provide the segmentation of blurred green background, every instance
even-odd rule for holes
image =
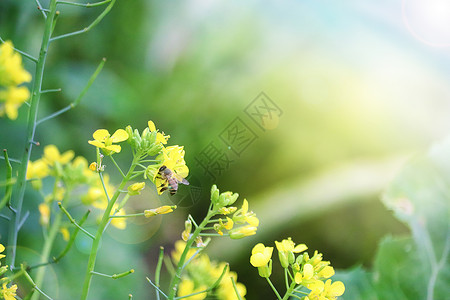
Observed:
[[[233,190],[248,200],[261,222],[257,235],[243,240],[215,239],[207,251],[213,259],[228,261],[248,288],[248,299],[259,299],[270,291],[263,280],[256,280],[257,272],[249,263],[250,249],[258,242],[269,244],[290,236],[298,243],[306,243],[312,251],[317,248],[336,268],[347,268],[359,264],[370,266],[379,241],[384,235],[408,232],[379,201],[379,195],[406,159],[449,133],[449,83],[450,7],[442,1],[357,1],[241,1],[124,1],[118,0],[112,11],[96,28],[85,34],[51,43],[44,81],[44,88],[62,88],[62,92],[43,96],[39,113],[42,117],[64,107],[75,99],[102,58],[108,58],[105,67],[78,107],[38,127],[36,140],[42,145],[55,144],[63,151],[71,149],[93,161],[96,152],[87,142],[98,127],[113,130],[129,125],[142,130],[151,119],[159,129],[171,135],[170,144],[185,145],[187,163],[190,168],[191,187],[182,187],[176,197],[157,197],[152,191],[135,200],[131,205],[149,207],[158,203],[175,203],[181,205],[175,214],[145,224],[131,223],[125,232],[111,230],[102,247],[99,268],[106,273],[120,272],[130,267],[137,269],[145,263],[147,268],[117,284],[98,278],[92,294],[101,299],[112,293],[122,300],[131,292],[138,299],[152,299],[154,290],[145,282],[145,276],[152,276],[159,244],[170,249],[183,229],[184,219],[189,212],[199,220],[207,210],[209,187],[216,182],[221,190]],[[0,5],[0,36],[6,40],[12,40],[16,47],[37,56],[43,28],[42,16],[33,1],[1,0]],[[87,259],[85,240],[80,240],[69,259],[55,268],[55,277],[62,284],[46,287],[58,292],[62,300],[77,296]],[[263,130],[245,113],[245,109],[262,91],[283,111],[275,128]],[[0,148],[7,148],[11,156],[19,157],[23,147],[26,111],[24,106],[16,122],[0,118]],[[219,136],[237,116],[258,136],[239,156],[232,152]],[[101,12],[101,8],[86,9],[61,6],[56,35],[84,28]],[[212,179],[196,161],[211,142],[232,159],[232,163]],[[25,258],[32,260],[41,243],[36,218],[31,218],[20,236]],[[30,190],[28,208],[35,211],[40,198]],[[5,239],[6,225],[0,222],[0,241]],[[125,153],[118,158],[125,166],[130,156]],[[43,147],[35,147],[33,158],[40,157]],[[33,73],[33,65],[27,61],[24,65]]]

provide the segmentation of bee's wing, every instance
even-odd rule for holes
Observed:
[[[173,177],[180,183],[187,185],[189,185],[189,183],[186,179],[179,175],[175,173],[173,173]]]

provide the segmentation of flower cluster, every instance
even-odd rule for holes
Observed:
[[[12,280],[7,277],[0,279],[0,285],[1,283],[0,292],[0,299],[11,300],[15,300],[16,293],[17,289],[17,285],[13,284],[14,285],[10,285],[10,282]],[[7,270],[9,266],[1,266],[1,261],[0,264],[0,276],[4,274]],[[5,250],[5,248],[1,243],[0,245],[0,259],[4,258],[6,256],[5,255],[1,253]],[[8,287],[9,284],[10,286]]]
[[[47,145],[44,149],[42,158],[29,162],[27,172],[27,180],[31,181],[32,186],[38,190],[42,190],[42,180],[49,176],[55,177],[55,182],[53,190],[50,194],[46,195],[43,203],[39,204],[40,220],[41,225],[48,226],[50,219],[52,201],[63,201],[68,193],[76,186],[83,185],[88,187],[87,193],[81,197],[81,202],[86,205],[91,205],[101,210],[106,208],[108,201],[104,191],[103,185],[95,172],[89,169],[88,162],[85,158],[80,156],[76,157],[72,150],[61,153],[55,145]],[[126,226],[125,219],[112,219],[111,224],[120,229],[124,229]],[[114,191],[114,187],[109,183],[109,176],[105,176],[104,181],[106,191],[110,194]],[[115,214],[125,214],[125,210],[121,209]],[[63,231],[63,237],[67,235],[68,231]]]
[[[19,87],[20,84],[31,81],[31,75],[23,68],[20,54],[15,52],[11,41],[7,41],[0,46],[0,116],[6,115],[9,119],[16,119],[18,115],[18,109],[30,96],[29,90],[25,87]]]
[[[257,228],[259,224],[259,221],[255,213],[248,210],[248,201],[244,198],[242,206],[239,210],[238,208],[230,205],[233,205],[237,200],[239,195],[228,191],[226,192],[220,193],[216,185],[213,185],[211,189],[211,201],[213,205],[213,211],[225,216],[225,219],[219,218],[217,223],[213,225],[215,231],[221,235],[223,235],[226,230],[231,239],[238,239],[256,234]],[[241,225],[236,227],[235,225]]]
[[[124,129],[119,129],[112,135],[105,129],[96,130],[93,135],[94,140],[88,141],[88,143],[95,146],[99,149],[106,155],[111,156],[121,151],[121,146],[114,143],[126,141],[130,144],[134,156],[139,163],[144,162],[146,157],[150,156],[155,157],[145,169],[144,178],[149,179],[155,184],[159,195],[168,189],[172,195],[176,193],[178,187],[178,183],[189,184],[185,178],[189,175],[189,171],[184,159],[185,152],[183,147],[178,145],[170,146],[166,146],[170,136],[160,132],[152,121],[148,121],[148,125],[142,132],[129,126]],[[91,169],[98,170],[103,170],[100,162],[91,165]]]
[[[214,295],[216,299],[223,300],[233,300],[237,298],[231,278],[232,278],[236,284],[236,288],[242,300],[245,299],[246,289],[242,283],[237,282],[237,275],[235,272],[229,271],[226,262],[221,262],[219,263],[211,260],[206,254],[196,254],[195,249],[190,249],[186,259],[190,259],[190,263],[186,266],[186,270],[183,274],[178,289],[178,297],[184,297],[195,293],[199,293],[186,298],[184,299],[197,300],[201,300],[206,298],[208,294]],[[185,242],[181,241],[177,241],[175,244],[175,249],[172,253],[172,260],[176,263],[178,262],[185,247]],[[222,278],[218,284],[215,282],[222,276]],[[222,274],[225,268],[227,268],[223,276]]]
[[[282,267],[289,273],[289,267],[293,274],[293,278],[292,287],[298,286],[307,288],[310,292],[304,298],[304,300],[333,300],[344,293],[345,287],[343,283],[339,281],[333,283],[329,278],[333,276],[335,272],[329,261],[322,261],[322,254],[315,251],[311,258],[306,251],[308,247],[304,244],[295,245],[291,238],[280,241],[275,242],[278,253],[279,260]],[[252,254],[250,258],[250,262],[254,267],[258,268],[259,276],[269,278],[272,272],[272,258],[273,247],[267,247],[260,243],[252,249]],[[296,253],[302,253],[295,257]]]

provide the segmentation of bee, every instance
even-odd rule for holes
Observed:
[[[178,189],[178,184],[181,183],[189,186],[189,182],[184,178],[163,165],[159,169],[158,174],[159,172],[159,176],[163,181],[163,183],[158,187],[159,189],[159,193],[161,193],[168,189],[169,189],[170,195],[175,195]]]

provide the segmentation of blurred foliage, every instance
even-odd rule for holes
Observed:
[[[142,129],[150,119],[171,136],[171,142],[185,146],[187,162],[191,170],[191,181],[200,187],[201,196],[182,206],[176,217],[165,220],[158,233],[149,241],[113,248],[125,256],[116,257],[115,251],[102,248],[106,259],[124,261],[123,266],[129,266],[123,250],[148,256],[147,261],[151,269],[156,260],[152,249],[161,244],[170,246],[180,233],[185,215],[203,216],[211,179],[195,161],[199,154],[211,141],[220,142],[218,136],[234,118],[241,117],[259,137],[241,156],[233,156],[233,164],[214,181],[222,188],[236,191],[260,207],[254,211],[275,221],[261,224],[261,236],[268,240],[281,239],[291,235],[295,241],[305,242],[332,258],[333,265],[348,267],[356,264],[371,265],[375,246],[383,235],[406,233],[406,228],[379,206],[378,195],[402,160],[397,157],[424,147],[448,131],[448,76],[437,62],[441,57],[409,37],[392,12],[397,8],[387,1],[375,5],[363,0],[357,4],[326,4],[315,1],[269,1],[263,5],[251,0],[244,6],[239,0],[216,3],[208,1],[136,1],[118,1],[111,13],[91,32],[51,44],[44,82],[45,88],[62,88],[62,92],[44,95],[41,102],[40,117],[45,116],[67,105],[74,100],[102,58],[107,57],[105,68],[77,108],[38,127],[36,139],[43,145],[56,144],[62,150],[73,149],[92,161],[96,155],[87,142],[97,128],[117,129],[129,124]],[[0,37],[13,40],[18,48],[37,56],[42,30],[42,18],[32,1],[1,0],[0,5]],[[261,131],[243,111],[262,90],[283,110],[279,126],[273,130]],[[19,157],[23,150],[26,108],[22,108],[17,122],[0,119],[0,148],[7,148],[12,157]],[[229,259],[241,278],[253,278],[248,269],[248,255],[252,245],[239,246],[234,242],[218,243],[211,256],[220,259]],[[61,6],[56,35],[83,28],[100,12],[99,8],[84,9]],[[36,217],[30,221],[20,238],[24,247],[35,248],[40,243]],[[179,198],[157,198],[153,193],[139,199],[153,203],[178,202]],[[29,192],[26,210],[37,210],[37,196]],[[437,257],[446,237],[432,234]],[[372,165],[391,159],[396,161],[393,166],[374,170]],[[349,276],[358,284],[366,284],[356,279],[362,271],[355,268]],[[341,165],[367,172],[340,173]],[[72,258],[82,265],[85,258],[80,250]],[[35,147],[33,158],[41,155],[43,147]],[[382,247],[400,247],[386,239]],[[438,232],[444,225],[436,223],[430,232]],[[5,223],[0,223],[0,238],[5,235]],[[285,219],[285,210],[297,216]],[[67,281],[77,281],[75,271]],[[34,66],[26,61],[27,70],[33,71]],[[0,165],[0,177],[5,170]],[[190,190],[180,190],[180,196]],[[298,203],[306,207],[302,212]]]
[[[448,258],[450,250],[450,203],[448,193],[450,185],[449,177],[450,167],[448,156],[450,149],[450,138],[431,148],[426,155],[417,157],[408,163],[389,186],[383,197],[383,201],[388,208],[392,210],[397,218],[407,224],[411,231],[413,237],[396,237],[388,236],[381,242],[377,252],[373,269],[370,273],[357,269],[340,274],[340,280],[346,281],[346,290],[352,291],[342,297],[346,299],[409,299],[445,299],[448,294],[450,278],[450,264]]]

